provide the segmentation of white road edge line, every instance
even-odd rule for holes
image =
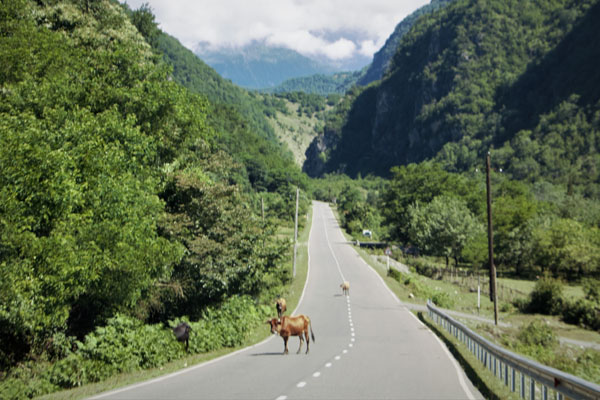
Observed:
[[[443,350],[447,355],[454,367],[461,386],[467,395],[469,400],[476,400],[476,398],[466,383],[463,377],[464,371],[460,367],[454,357],[440,339],[422,322],[409,310],[405,307],[407,312],[420,324],[424,327],[430,332],[440,345]],[[367,263],[361,257],[360,260],[378,277],[385,288],[396,301],[398,304],[402,305],[402,303],[396,295],[385,283],[382,277]]]
[[[233,356],[261,345],[273,339],[275,335],[271,335],[262,341],[253,345],[205,362],[165,375],[125,387],[102,393],[88,398],[88,400],[92,400],[99,399],[134,389],[147,385],[162,381],[204,367]],[[311,268],[310,257],[310,239],[314,225],[314,223],[311,223],[311,228],[309,232],[309,239],[307,243],[308,261],[308,265],[306,278],[303,290],[301,296],[295,309],[292,313],[296,311],[302,302],[305,294]]]

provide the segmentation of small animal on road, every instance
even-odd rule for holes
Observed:
[[[349,295],[350,283],[348,281],[344,281],[340,286],[342,289],[344,295]]]
[[[276,308],[279,321],[280,320],[287,308],[286,307],[286,302],[284,298],[281,297],[277,299],[276,304]]]
[[[185,322],[183,322],[179,324],[174,328],[173,327],[173,331],[178,342],[185,342],[185,347],[187,352],[189,345],[189,336],[192,329],[190,325]]]
[[[297,316],[283,316],[279,321],[276,317],[266,322],[271,326],[271,333],[278,334],[283,338],[284,344],[284,354],[288,354],[288,341],[290,336],[299,336],[300,344],[297,353],[300,353],[304,339],[306,339],[306,355],[309,351],[309,328],[313,342],[316,340],[312,328],[312,324],[309,317],[305,315],[299,315]]]

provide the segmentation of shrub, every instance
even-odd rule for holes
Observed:
[[[527,306],[527,312],[544,314],[549,315],[558,315],[561,313],[564,300],[560,282],[552,278],[544,277],[537,282],[532,292],[530,293],[529,302]]]
[[[523,344],[529,346],[533,346],[552,347],[558,343],[558,339],[555,333],[547,324],[540,320],[536,320],[521,328],[517,336],[518,340]]]
[[[600,330],[600,311],[594,303],[588,300],[583,299],[579,299],[571,302],[566,302],[563,308],[562,314],[562,318],[565,322],[590,328],[596,330]]]
[[[402,278],[402,273],[399,271],[393,268],[389,268],[387,272],[387,275],[392,278],[399,282],[401,282]]]
[[[431,300],[438,306],[444,308],[450,308],[454,306],[454,301],[448,293],[444,292],[436,292],[431,298]]]
[[[583,289],[586,299],[597,304],[600,304],[600,281],[592,278],[588,278],[583,280],[582,285],[583,283]]]

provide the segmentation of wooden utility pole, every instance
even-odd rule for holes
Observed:
[[[296,193],[296,199],[295,218],[295,222],[294,243],[293,264],[293,278],[295,278],[296,274],[296,261],[297,247],[298,225],[298,215],[299,193],[299,188],[297,188]]]
[[[488,232],[488,248],[490,285],[490,299],[494,304],[494,315],[495,325],[498,326],[498,308],[497,301],[496,278],[496,271],[493,259],[493,236],[492,213],[491,194],[490,171],[490,153],[488,151],[486,161],[486,177],[487,199]]]

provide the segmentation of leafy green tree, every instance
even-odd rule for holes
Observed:
[[[455,267],[461,254],[468,243],[475,240],[479,236],[484,236],[484,230],[482,225],[467,207],[464,201],[455,197],[441,195],[436,197],[429,203],[421,205],[419,201],[408,207],[409,223],[408,233],[412,243],[416,244],[425,253],[445,257],[447,267],[450,256],[455,259]]]
[[[382,194],[382,213],[385,224],[390,225],[390,234],[393,240],[406,241],[410,240],[408,229],[410,222],[409,207],[416,203],[427,204],[436,197],[442,195],[451,195],[464,198],[469,209],[477,215],[483,207],[485,198],[481,190],[475,183],[460,175],[449,173],[443,170],[439,164],[429,163],[422,163],[399,167],[395,167],[391,170],[393,175],[389,185]]]

